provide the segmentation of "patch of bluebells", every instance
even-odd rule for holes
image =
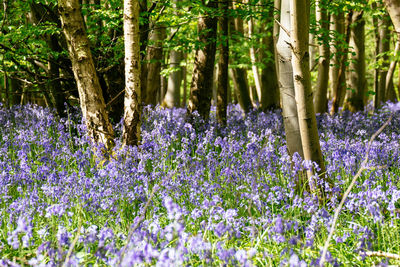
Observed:
[[[169,266],[218,264],[222,265],[251,266],[261,264],[293,266],[317,265],[323,239],[330,227],[333,212],[342,194],[364,157],[368,139],[390,115],[388,108],[396,112],[397,106],[393,104],[373,114],[367,111],[352,114],[344,111],[337,115],[319,115],[318,120],[322,149],[327,165],[327,174],[334,182],[331,199],[324,207],[318,206],[318,197],[305,191],[301,196],[296,194],[296,180],[300,171],[317,166],[294,155],[292,163],[287,152],[280,111],[264,113],[252,111],[245,116],[237,106],[229,106],[227,128],[216,124],[214,109],[208,124],[197,121],[192,125],[185,120],[185,109],[144,108],[141,147],[122,147],[118,136],[114,151],[106,158],[95,152],[85,134],[78,110],[69,110],[67,119],[57,119],[49,109],[31,105],[0,108],[0,203],[0,265],[58,266],[66,261],[68,251],[76,238],[73,251],[68,257],[68,264],[73,266],[93,263],[124,266],[143,265]],[[381,248],[383,242],[375,239],[383,229],[399,229],[399,160],[400,118],[396,115],[389,126],[372,144],[370,166],[387,166],[364,173],[346,201],[339,227],[335,234],[332,250],[328,258],[332,264],[346,264],[340,252],[345,248],[356,257],[359,251]],[[143,211],[153,187],[160,186],[152,200],[144,221],[130,233]],[[121,133],[121,124],[117,124],[116,132]],[[312,183],[322,182],[316,177]]]

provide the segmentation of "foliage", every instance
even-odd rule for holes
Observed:
[[[301,197],[294,194],[296,173],[311,165],[296,159],[292,170],[286,149],[281,116],[278,111],[266,113],[251,112],[245,119],[237,106],[230,106],[227,128],[217,126],[213,115],[209,124],[199,124],[198,131],[184,121],[184,109],[145,109],[143,116],[143,141],[140,147],[120,149],[120,141],[108,160],[94,154],[84,134],[79,112],[69,110],[67,119],[57,119],[50,110],[34,106],[14,106],[10,109],[0,108],[0,151],[0,256],[2,265],[39,265],[54,266],[63,264],[75,238],[76,242],[68,259],[70,265],[115,265],[124,246],[128,248],[122,260],[122,266],[137,264],[160,265],[250,265],[267,266],[282,264],[292,266],[316,264],[341,192],[346,188],[364,155],[369,137],[389,115],[385,109],[371,115],[366,111],[353,114],[344,112],[340,115],[318,117],[322,147],[327,165],[327,173],[335,182],[330,201],[320,208],[317,198],[304,191]],[[345,203],[328,259],[331,264],[354,265],[371,265],[380,263],[380,259],[359,257],[361,252],[371,249],[399,253],[400,228],[398,213],[400,195],[399,172],[399,151],[400,119],[397,115],[387,129],[372,143],[370,167],[386,165],[385,169],[372,169],[363,175]],[[141,214],[152,189],[161,182],[160,187],[152,200],[145,219],[134,232],[128,245],[126,239],[130,228]],[[393,260],[388,263],[399,264]]]

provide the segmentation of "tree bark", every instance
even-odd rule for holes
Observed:
[[[400,0],[386,0],[382,1],[384,2],[386,9],[390,16],[392,22],[394,26],[395,31],[397,34],[397,36],[396,49],[400,44],[399,45],[400,39]],[[387,94],[389,88],[390,87],[386,88],[385,89]],[[395,99],[393,95],[395,94],[391,93],[393,100]],[[394,76],[388,72],[388,75]],[[389,81],[387,80],[386,83],[390,82],[390,79]],[[393,68],[394,70],[395,65],[395,63]],[[388,79],[389,77],[386,78]]]
[[[87,126],[88,134],[94,141],[104,144],[108,150],[113,146],[113,139],[114,135],[112,126],[109,121],[98,77],[94,65],[88,39],[86,33],[83,19],[78,0],[59,0],[58,3],[61,19],[63,31],[66,38],[69,54],[72,64],[75,79],[77,84],[79,95],[81,110]]]
[[[165,37],[165,28],[159,25],[157,25],[152,31],[149,38],[151,45],[147,47],[147,56],[146,54],[147,62],[147,76],[146,83],[147,81],[146,91],[142,95],[142,99],[144,99],[144,104],[150,104],[154,106],[157,104],[157,92],[160,91],[161,85],[161,67],[163,60],[163,49],[162,44]]]
[[[140,48],[139,25],[139,0],[124,0],[124,34],[125,56],[125,91],[124,106],[123,139],[123,145],[135,146],[139,144],[141,132],[140,131],[141,99],[140,58]]]
[[[375,61],[378,66],[378,62],[382,61],[379,67],[375,69],[374,78],[374,90],[375,94],[374,105],[375,109],[378,109],[382,103],[386,101],[385,91],[388,63],[389,58],[387,54],[390,49],[390,40],[391,36],[389,28],[391,22],[390,17],[382,16],[374,16],[373,20],[375,35],[376,44],[375,55]],[[382,4],[372,3],[372,8],[375,9],[382,8]]]
[[[199,115],[205,120],[208,120],[211,104],[213,77],[215,58],[216,49],[217,17],[213,14],[208,12],[198,19],[198,40],[202,45],[203,47],[196,50],[194,68],[192,76],[192,80],[189,103],[187,108],[188,114],[191,116],[194,111],[198,111]],[[212,10],[216,9],[218,5],[218,1],[210,0],[206,6],[208,8]]]
[[[170,68],[173,68],[173,71],[169,74],[168,81],[167,91],[163,103],[164,105],[170,108],[175,107],[180,107],[180,98],[181,94],[180,93],[183,76],[183,70],[180,66],[181,61],[183,60],[184,56],[183,52],[178,50],[174,49],[170,51]],[[174,8],[177,9],[178,0],[174,0],[172,3]],[[176,11],[176,15],[180,15],[177,13]]]
[[[261,97],[261,106],[262,110],[267,111],[265,110],[275,109],[280,107],[280,98],[279,91],[278,76],[276,66],[274,31],[273,28],[274,10],[273,6],[271,6],[268,11],[268,19],[265,23],[264,29],[266,33],[262,40],[263,45],[263,49],[261,51],[262,62],[264,65],[261,75],[261,84],[262,88]],[[273,4],[272,1],[269,1],[271,5]],[[269,3],[267,1],[263,3]],[[269,27],[266,25],[272,25]]]
[[[366,95],[366,80],[365,76],[366,72],[365,59],[365,21],[363,18],[363,11],[354,11],[352,18],[351,31],[351,36],[349,45],[353,48],[349,68],[349,87],[347,101],[346,105],[349,110],[353,112],[363,110],[364,108],[367,96]]]
[[[287,147],[288,151],[291,156],[296,152],[303,158],[304,158],[300,132],[294,86],[292,62],[291,39],[288,34],[284,29],[290,31],[291,27],[290,6],[290,0],[283,0],[281,3],[281,14],[280,23],[282,26],[279,33],[279,38],[277,44],[277,51],[279,59],[279,84],[282,107],[282,111]]]
[[[346,46],[343,50],[342,55],[337,55],[339,60],[337,61],[338,65],[337,78],[333,77],[332,86],[332,90],[333,98],[332,102],[331,114],[337,113],[339,109],[343,104],[347,86],[346,83],[346,64],[348,56],[347,57],[348,51],[348,46],[350,38],[351,32],[351,23],[353,15],[353,12],[350,10],[346,17],[346,21],[345,42]],[[337,27],[341,27],[340,22],[340,18],[338,18],[338,23]]]
[[[170,74],[168,78],[168,84],[167,91],[166,95],[164,99],[164,103],[167,107],[171,108],[172,107],[176,107],[180,106],[180,93],[181,85],[183,77],[183,71],[181,67],[180,68],[180,63],[182,60],[184,56],[182,51],[172,50],[171,49],[170,56],[170,68],[174,68],[174,69]]]
[[[344,34],[345,36],[345,31],[344,12],[340,10],[331,14],[330,25],[330,31],[334,33],[334,37],[331,40],[330,46],[331,62],[329,70],[330,90],[332,96],[332,100],[338,98],[337,91],[339,84],[345,82],[343,74],[341,79],[343,80],[339,81],[339,72],[344,51],[343,47],[343,43],[345,42]]]
[[[244,111],[246,113],[251,109],[252,105],[250,94],[250,90],[247,77],[247,70],[242,67],[235,67],[231,69],[231,74],[233,82],[234,88],[234,96],[241,107]],[[240,38],[243,38],[244,33],[243,28],[243,22],[239,17],[234,19],[230,19],[231,36],[232,42],[241,42]],[[239,62],[240,55],[237,51],[231,50],[231,54],[232,62],[236,63]]]
[[[252,17],[250,17],[247,23],[248,25],[248,37],[250,38],[251,42],[250,48],[249,48],[252,71],[254,79],[256,92],[258,101],[261,102],[262,96],[262,91],[261,80],[259,72],[257,65],[256,48],[255,50],[254,43],[259,40],[253,36],[254,34],[254,22]],[[251,5],[250,7],[249,6],[251,12],[252,10]]]
[[[321,151],[316,120],[313,103],[313,96],[311,86],[311,79],[309,67],[308,41],[309,31],[309,27],[305,27],[304,25],[309,25],[309,16],[310,4],[309,0],[292,0],[293,5],[291,27],[292,60],[294,85],[298,116],[301,140],[304,155],[304,159],[316,162],[319,166],[319,175],[323,176],[325,172],[325,166]],[[306,172],[309,179],[314,175],[314,169]]]
[[[388,101],[395,102],[397,98],[393,83],[393,77],[396,65],[397,65],[397,59],[393,59],[390,63],[389,68],[386,74],[385,81],[385,87],[384,87],[386,99],[384,100]],[[396,42],[395,49],[393,53],[395,57],[397,56],[400,50],[400,40],[399,38]]]
[[[316,95],[315,96],[314,108],[316,113],[323,113],[327,112],[328,106],[327,107],[328,102],[327,97],[329,74],[330,57],[329,38],[329,21],[328,6],[328,2],[323,0],[317,0],[316,3],[316,20],[317,18],[320,33],[318,35],[319,44],[318,45],[319,54],[318,65],[318,71],[317,82],[315,90]]]
[[[219,8],[223,14],[219,19],[219,32],[220,39],[219,50],[218,73],[217,98],[217,110],[216,112],[217,116],[217,120],[221,125],[226,125],[227,117],[228,91],[228,81],[229,51],[229,31],[228,33],[229,27],[228,13],[229,11],[229,1],[223,0],[219,0]]]

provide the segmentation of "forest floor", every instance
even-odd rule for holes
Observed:
[[[0,265],[13,266],[107,265],[208,266],[300,266],[317,265],[338,203],[365,156],[368,140],[391,114],[386,108],[376,112],[342,113],[334,116],[324,115],[318,117],[321,146],[326,164],[327,174],[334,182],[329,201],[318,204],[318,197],[304,190],[296,195],[296,181],[298,174],[311,165],[295,156],[292,166],[286,150],[282,119],[279,111],[264,113],[253,111],[244,116],[238,107],[230,105],[227,127],[218,126],[213,110],[210,123],[192,125],[185,122],[185,109],[146,108],[143,115],[142,144],[139,148],[121,148],[120,136],[121,124],[115,126],[117,137],[115,150],[106,158],[94,152],[85,135],[79,112],[70,110],[67,118],[59,119],[47,109],[30,105],[0,108],[0,240]],[[400,252],[400,140],[400,114],[395,114],[391,123],[372,143],[368,170],[363,172],[346,201],[329,247],[327,260],[331,265],[366,266],[381,264],[400,264],[396,257]],[[392,253],[391,257],[370,256],[377,251]]]

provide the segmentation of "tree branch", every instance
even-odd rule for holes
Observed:
[[[383,131],[385,127],[389,124],[393,117],[393,113],[388,119],[371,137],[368,144],[366,154],[360,168],[353,178],[350,184],[344,194],[340,202],[338,207],[336,208],[331,226],[329,233],[324,245],[321,257],[319,267],[323,267],[326,259],[326,256],[329,244],[335,230],[335,228],[339,215],[339,214],[342,209],[344,205],[344,203],[355,184],[358,178],[364,170],[369,169],[366,165],[369,159],[369,154],[372,144],[372,143],[377,136]]]

